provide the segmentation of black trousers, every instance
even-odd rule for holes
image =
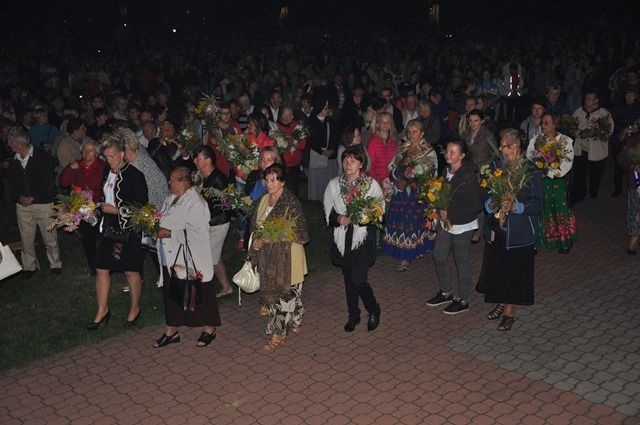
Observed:
[[[611,144],[612,150],[613,172],[614,192],[617,193],[621,192],[622,188],[623,179],[625,174],[625,170],[618,165],[617,158],[620,153],[624,147],[624,143],[617,141]]]
[[[300,196],[299,195],[299,188],[301,177],[301,173],[300,164],[292,167],[288,167],[288,172],[287,177],[285,183],[287,188],[293,192],[296,197]]]
[[[368,281],[368,275],[369,265],[365,262],[358,262],[354,264],[346,264],[342,266],[342,271],[344,278],[347,305],[349,317],[360,317],[359,299],[361,299],[366,310],[370,313],[377,311],[377,302],[372,289]]]
[[[606,159],[595,161],[588,160],[586,153],[582,155],[574,157],[573,168],[573,182],[571,194],[571,203],[574,204],[584,199],[588,190],[592,199],[597,197],[604,169]]]

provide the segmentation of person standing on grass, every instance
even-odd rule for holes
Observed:
[[[15,155],[9,164],[8,173],[9,188],[12,198],[16,203],[17,220],[22,244],[21,261],[23,269],[22,275],[23,279],[30,279],[38,266],[35,244],[36,232],[39,227],[46,250],[51,273],[59,275],[62,271],[62,267],[56,231],[46,230],[53,222],[53,205],[55,194],[55,167],[53,158],[43,149],[32,146],[29,134],[23,127],[16,126],[10,130],[8,136],[9,146]]]

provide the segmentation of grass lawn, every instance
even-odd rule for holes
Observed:
[[[95,281],[87,272],[86,263],[80,242],[76,235],[59,230],[59,242],[63,264],[63,274],[59,276],[50,274],[41,238],[37,237],[39,262],[42,269],[29,280],[24,280],[18,275],[0,281],[0,328],[7,341],[0,346],[0,371],[25,365],[37,359],[44,358],[80,345],[95,343],[127,331],[119,327],[126,319],[130,294],[121,292],[125,282],[123,274],[112,274],[109,303],[112,314],[111,323],[94,332],[86,331],[85,324],[93,319],[96,310],[95,293]],[[331,267],[328,256],[329,232],[325,225],[323,212],[320,203],[303,202],[307,223],[312,240],[306,248],[309,273],[321,272]],[[162,293],[155,285],[157,275],[148,256],[145,265],[145,279],[141,301],[142,311],[139,321],[139,327],[164,324]],[[222,255],[230,277],[241,267],[244,259],[236,250],[237,232],[230,230]],[[5,208],[0,208],[0,242],[20,241],[17,225]],[[236,302],[237,297],[227,296],[220,303]]]

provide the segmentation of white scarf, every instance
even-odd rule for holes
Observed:
[[[327,225],[329,223],[329,218],[333,208],[337,214],[343,215],[346,214],[346,206],[340,193],[340,176],[333,178],[328,184],[324,196],[324,208]],[[353,224],[353,232],[351,250],[359,248],[364,242],[367,236],[367,227]],[[347,227],[343,226],[334,227],[333,234],[334,241],[341,255],[344,256],[346,235]],[[382,191],[378,183],[372,178],[371,184],[365,196],[370,197],[383,197]]]

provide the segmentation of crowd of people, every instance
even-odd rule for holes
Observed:
[[[495,308],[486,317],[500,320],[499,331],[513,328],[516,306],[534,303],[534,255],[538,246],[569,253],[577,237],[574,209],[588,194],[597,199],[607,158],[616,163],[613,196],[620,196],[625,172],[628,180],[629,254],[634,255],[640,239],[640,220],[638,130],[640,117],[637,39],[615,33],[566,35],[543,44],[530,33],[515,32],[508,36],[494,33],[481,41],[462,31],[449,38],[436,28],[409,44],[410,34],[375,36],[376,43],[359,34],[338,34],[317,41],[312,30],[296,38],[245,36],[232,48],[219,41],[208,40],[218,56],[196,56],[201,40],[177,40],[142,49],[127,60],[122,53],[137,43],[93,53],[82,47],[60,50],[58,57],[16,47],[12,59],[0,65],[0,145],[4,205],[16,217],[22,242],[22,277],[29,280],[39,267],[34,244],[39,227],[52,274],[63,273],[56,232],[50,232],[55,196],[76,187],[91,191],[102,212],[96,225],[83,222],[77,230],[86,256],[88,270],[96,279],[97,312],[87,329],[96,330],[111,318],[108,302],[111,272],[124,272],[132,302],[123,327],[133,327],[141,314],[140,300],[145,258],[148,253],[158,271],[157,285],[165,292],[166,329],[154,346],[159,348],[179,341],[178,326],[202,326],[198,346],[210,345],[221,322],[216,299],[234,293],[221,254],[229,230],[238,232],[239,247],[261,273],[260,314],[268,318],[265,330],[270,339],[264,348],[271,352],[301,330],[304,311],[301,295],[306,268],[304,245],[311,241],[300,200],[324,210],[333,239],[331,260],[343,270],[348,318],[343,330],[353,332],[360,321],[359,299],[369,314],[368,331],[378,328],[382,309],[367,278],[377,250],[398,260],[397,272],[404,272],[418,259],[433,251],[439,291],[426,305],[445,305],[444,313],[457,314],[468,311],[472,272],[469,262],[470,245],[484,240],[483,266],[476,287]],[[437,212],[447,225],[436,228],[426,216],[419,196],[426,178],[442,177],[454,188],[448,206]],[[483,170],[515,170],[523,170],[525,183],[513,199],[495,199],[482,187]],[[163,211],[157,238],[146,238],[134,231],[123,206],[150,202]],[[378,199],[384,211],[383,228],[356,222],[346,213],[355,189]],[[203,284],[196,310],[183,308],[171,292],[171,277],[191,268]],[[253,170],[246,170],[222,153],[224,137],[243,134],[260,153]],[[251,212],[233,211],[205,193],[206,189],[222,190],[232,184],[254,203]],[[279,222],[295,220],[294,230],[285,241],[259,237],[267,221]],[[557,164],[541,171],[534,154],[543,141],[560,145]],[[204,93],[217,103],[214,127],[208,127],[197,106]],[[308,132],[281,150],[274,134],[295,135],[298,123]],[[182,130],[198,134],[199,146],[191,152],[177,140]],[[452,283],[447,260],[452,252],[457,270],[457,292]],[[212,282],[215,275],[221,288],[216,294]]]

